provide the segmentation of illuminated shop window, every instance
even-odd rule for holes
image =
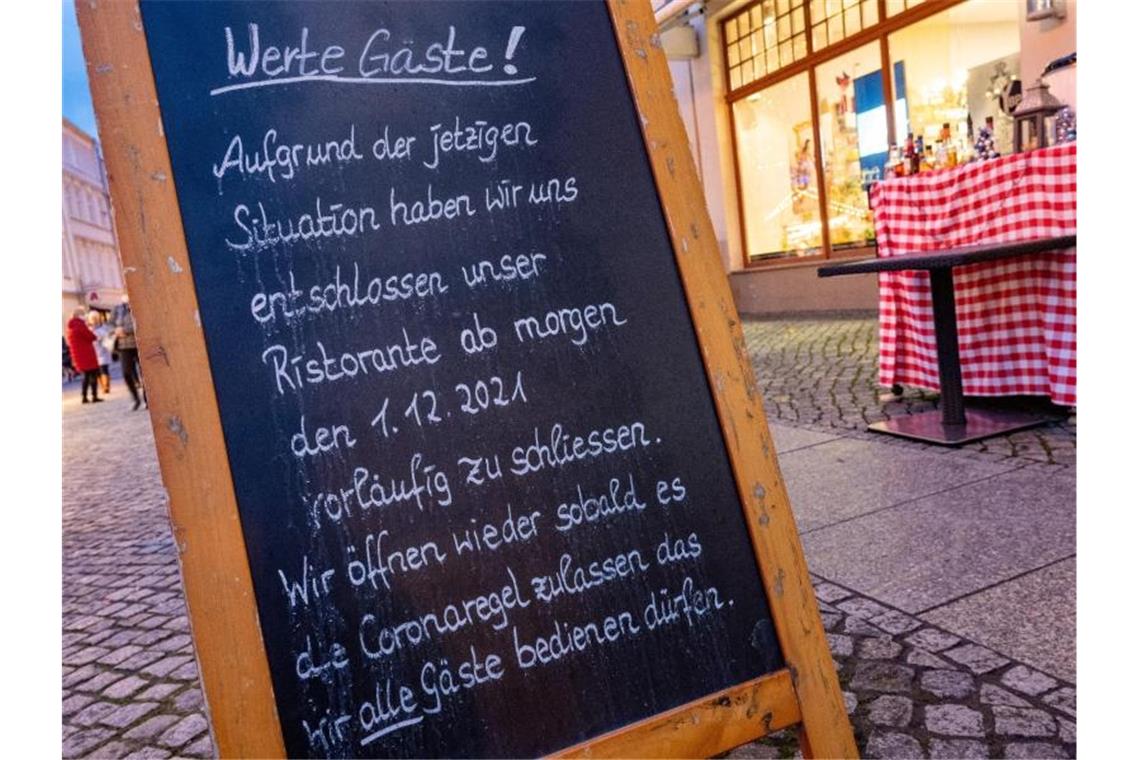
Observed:
[[[814,141],[807,76],[804,72],[733,104],[741,185],[741,200],[748,256],[753,261],[784,259],[819,254],[822,243]]]

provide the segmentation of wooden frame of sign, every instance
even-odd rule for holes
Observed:
[[[150,401],[150,412],[180,560],[203,686],[211,712],[214,736],[222,756],[277,757],[285,754],[240,521],[197,305],[184,232],[147,47],[137,2],[77,2],[91,89],[103,141],[123,265],[139,327],[140,354]],[[853,757],[857,752],[743,335],[674,96],[649,3],[606,0],[632,94],[641,118],[642,132],[737,485],[737,489],[787,668],[562,750],[559,755],[587,757],[710,756],[797,723],[806,756]]]

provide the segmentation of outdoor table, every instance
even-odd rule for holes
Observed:
[[[885,179],[871,186],[877,253],[880,258],[989,244],[1023,242],[1077,234],[1077,152],[1076,143],[1068,143],[912,176]],[[964,394],[973,397],[1043,396],[1058,406],[1076,407],[1076,251],[1070,248],[1054,253],[964,265],[955,270],[954,277]],[[938,365],[929,278],[925,271],[883,271],[879,276],[879,383],[885,387],[901,386],[939,390]]]
[[[907,438],[949,445],[957,445],[1051,421],[1054,416],[1015,410],[989,409],[966,409],[964,401],[953,274],[954,267],[1072,249],[1076,244],[1076,234],[1023,242],[987,244],[935,251],[919,252],[821,267],[817,273],[821,277],[873,272],[926,271],[929,275],[937,351],[938,378],[941,391],[940,410],[895,418],[870,425],[870,429]]]

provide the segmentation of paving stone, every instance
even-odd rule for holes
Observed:
[[[113,666],[118,665],[132,656],[143,651],[142,647],[135,645],[125,645],[111,652],[98,660],[102,664]]]
[[[134,643],[144,646],[150,646],[167,639],[175,634],[164,629],[158,628],[159,629],[146,630],[140,631],[134,641]]]
[[[87,727],[94,726],[100,722],[102,718],[114,711],[118,705],[107,702],[94,702],[81,710],[72,717],[70,721],[77,725]]]
[[[170,683],[157,683],[146,690],[136,695],[136,699],[149,700],[161,700],[181,688],[182,684]]]
[[[983,704],[1011,706],[1014,707],[1029,707],[1030,703],[1019,697],[995,685],[984,683],[981,688],[980,699]]]
[[[164,713],[153,716],[124,734],[127,739],[146,742],[154,739],[179,720],[180,716]]]
[[[838,613],[821,612],[821,617],[824,629],[827,631],[833,630],[843,619],[843,615]]]
[[[179,754],[184,757],[207,758],[213,758],[216,754],[214,746],[208,733],[201,738],[181,750]]]
[[[863,636],[877,636],[882,635],[882,631],[869,623],[865,620],[854,616],[848,616],[844,623],[844,630],[846,633]]]
[[[89,730],[75,731],[63,740],[61,754],[63,758],[78,758],[86,755],[114,734],[111,730],[103,728],[94,728]]]
[[[939,698],[963,699],[973,694],[976,688],[974,679],[969,673],[952,670],[927,670],[921,676],[921,688]]]
[[[1043,710],[1032,708],[1022,708],[1003,706],[993,706],[993,712],[996,734],[1004,736],[1035,737],[1052,736],[1056,734],[1057,728],[1055,718]]]
[[[131,702],[118,708],[100,720],[104,724],[116,728],[125,729],[156,709],[159,704],[152,702]]]
[[[187,716],[166,731],[159,739],[159,743],[172,749],[176,749],[195,739],[209,728],[204,717],[198,714],[193,714]]]
[[[847,657],[852,655],[854,650],[854,643],[852,637],[840,634],[828,633],[826,636],[831,653],[835,656]]]
[[[144,650],[125,661],[118,666],[119,670],[133,671],[137,671],[152,663],[156,662],[164,657],[164,653],[160,651]]]
[[[97,646],[89,646],[65,658],[66,662],[71,665],[81,665],[93,662],[110,652],[106,648]]]
[[[1001,678],[1001,682],[1012,689],[1031,696],[1035,696],[1055,688],[1058,684],[1057,680],[1045,674],[1022,665],[1017,665],[1004,673]]]
[[[104,697],[115,699],[124,699],[130,696],[144,687],[148,685],[148,681],[137,676],[131,675],[121,680],[106,689],[102,693]]]
[[[178,655],[171,655],[143,668],[143,672],[153,676],[161,678],[166,676],[173,671],[191,661],[191,658]]]
[[[822,582],[815,586],[815,594],[818,600],[829,603],[833,603],[851,596],[852,592],[830,583],[826,582]]]
[[[198,671],[196,662],[191,658],[188,662],[173,671],[169,673],[168,677],[179,680],[188,681],[196,681],[198,678]]]
[[[930,743],[930,757],[948,760],[972,760],[989,758],[990,754],[987,745],[980,741],[965,739],[953,739],[933,738]]]
[[[882,615],[890,611],[890,609],[872,600],[861,597],[857,597],[837,604],[838,608],[857,618],[868,619]]]
[[[1058,733],[1061,740],[1068,744],[1075,744],[1077,739],[1076,730],[1076,723],[1072,721],[1062,718],[1058,718]]]
[[[73,694],[63,699],[62,704],[62,715],[65,717],[72,714],[93,701],[94,697],[83,694]]]
[[[186,690],[178,695],[174,701],[175,706],[182,712],[190,712],[204,709],[205,704],[200,689],[196,687]]]
[[[1009,660],[986,648],[975,644],[966,644],[941,652],[944,656],[964,665],[974,672],[980,674],[986,673],[1008,664]]]
[[[906,642],[930,652],[939,652],[961,642],[961,638],[934,628],[926,628],[912,634],[905,638]]]
[[[119,758],[129,753],[132,749],[130,745],[122,741],[114,740],[99,747],[97,753],[93,754],[99,758]]]
[[[911,689],[914,677],[914,669],[889,662],[875,661],[870,662],[857,662],[854,675],[849,686],[857,691],[866,690],[882,692],[903,693],[908,693]]]
[[[1065,749],[1057,744],[1036,742],[1032,743],[1011,743],[1006,745],[1004,757],[1012,759],[1037,760],[1043,760],[1057,758],[1068,760],[1069,756]]]
[[[902,651],[902,646],[886,635],[863,639],[859,645],[859,657],[865,659],[876,659],[887,660],[896,658]]]
[[[172,756],[171,752],[163,748],[151,746],[146,746],[126,756],[123,760],[163,760]]]
[[[872,618],[870,622],[887,632],[896,635],[902,634],[915,629],[922,625],[921,621],[896,610],[892,610],[888,612]]]
[[[870,758],[881,758],[895,760],[906,760],[912,758],[922,758],[926,757],[919,742],[913,737],[903,733],[882,733],[876,732],[871,735],[867,745],[866,755]]]
[[[186,634],[175,634],[155,645],[159,649],[169,652],[175,652],[181,649],[190,649],[192,642],[191,637]]]
[[[1054,708],[1062,711],[1075,718],[1076,716],[1076,693],[1074,688],[1070,687],[1064,687],[1045,695],[1042,699],[1046,704]]]
[[[908,698],[896,695],[883,695],[871,702],[869,708],[869,718],[874,724],[901,728],[909,725],[913,712],[913,702]]]
[[[907,654],[906,663],[909,665],[914,665],[926,668],[935,668],[940,669],[950,667],[950,664],[936,656],[921,649],[913,649]]]
[[[952,704],[932,704],[925,707],[925,727],[932,733],[954,736],[970,736],[979,737],[985,735],[983,724],[983,714],[964,705]]]
[[[100,692],[123,678],[122,674],[117,672],[108,670],[101,673],[93,678],[78,685],[75,688],[81,691],[94,692]]]
[[[781,757],[781,751],[779,747],[760,743],[758,742],[748,743],[734,749],[724,756],[728,760],[774,760]]]

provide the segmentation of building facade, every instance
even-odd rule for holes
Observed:
[[[1076,51],[1076,0],[659,0],[655,5],[679,105],[739,311],[752,314],[876,309],[878,283],[874,275],[819,279],[815,270],[830,260],[875,255],[875,232],[866,188],[884,175],[892,145],[902,149],[909,137],[941,150],[969,155],[978,130],[992,119],[996,148],[1002,154],[1012,151],[1012,113],[1022,88],[1043,77],[1059,100],[1076,108],[1075,65],[1045,75],[1047,64]],[[1057,12],[1042,19],[1030,7],[1048,6]]]
[[[96,139],[63,118],[62,147],[63,201],[62,206],[62,315],[64,324],[77,306],[110,309],[120,301],[125,289],[111,213],[110,198],[100,151]]]

